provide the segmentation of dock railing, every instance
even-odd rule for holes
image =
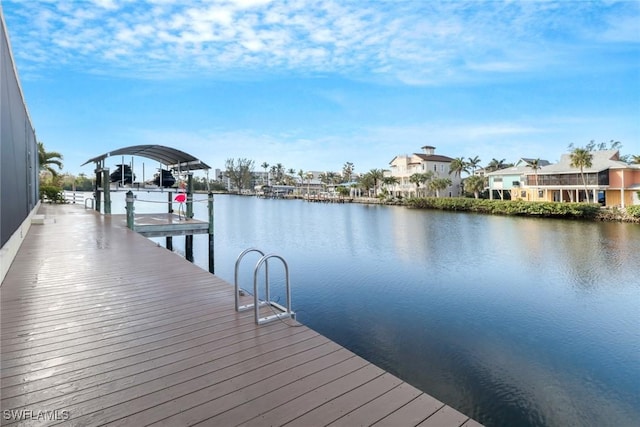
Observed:
[[[255,324],[260,325],[274,321],[288,318],[295,319],[295,313],[291,308],[291,295],[289,271],[288,264],[284,258],[276,254],[266,254],[262,251],[256,248],[248,248],[239,254],[235,264],[234,285],[235,310],[239,312],[254,309]],[[240,305],[240,298],[244,292],[240,287],[238,278],[240,263],[244,256],[252,252],[256,252],[263,256],[258,261],[254,269],[253,280],[253,303]],[[268,260],[272,258],[279,259],[283,265],[285,274],[286,306],[283,306],[271,300],[270,294],[269,275]],[[258,275],[263,264],[265,272],[265,300],[259,300]],[[261,317],[260,308],[266,306],[272,311],[271,315]]]

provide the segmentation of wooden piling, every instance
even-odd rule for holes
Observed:
[[[134,197],[133,193],[130,189],[126,194],[126,207],[127,223],[127,227],[132,230],[136,230],[134,228]]]
[[[110,187],[110,183],[109,168],[102,168],[103,177],[102,181],[104,196],[104,214],[111,214],[111,210]]]
[[[172,192],[169,190],[167,194],[168,202],[168,213],[171,214],[173,213],[173,207]],[[172,236],[166,236],[166,240],[165,245],[166,249],[170,250],[171,252],[173,249],[173,243]],[[161,186],[162,184],[162,177],[161,179]],[[162,174],[162,171],[159,172]]]
[[[209,191],[208,196],[208,211],[209,219],[208,217],[209,225],[208,233],[209,247],[209,272],[213,274],[215,272],[214,259],[214,204],[213,193]]]

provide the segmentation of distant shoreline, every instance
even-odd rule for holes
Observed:
[[[427,198],[385,199],[366,197],[351,198],[347,197],[342,199],[341,203],[351,203],[408,207],[412,209],[422,209],[465,212],[506,216],[515,216],[537,218],[574,219],[604,222],[616,222],[640,224],[640,205],[634,205],[623,208],[611,207],[606,209],[597,204],[561,202],[540,202],[478,199],[457,197]],[[213,194],[233,195],[255,197],[259,197],[254,194],[240,194],[218,191],[214,191]],[[293,196],[280,197],[291,200],[296,199],[305,200],[301,197]],[[208,194],[207,191],[197,190],[194,194]]]

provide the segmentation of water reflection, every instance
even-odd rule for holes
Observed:
[[[489,216],[377,206],[309,204],[299,201],[264,200],[248,197],[216,196],[216,274],[231,283],[236,255],[251,245],[285,256],[291,268],[294,307],[304,323],[418,387],[488,425],[633,425],[640,417],[640,281],[636,270],[640,262],[640,227],[635,225]],[[207,269],[206,236],[195,236],[195,262]],[[196,216],[206,219],[206,205],[195,205]],[[241,274],[251,278],[252,261]],[[174,238],[174,248],[183,249],[183,240]],[[282,277],[274,278],[276,288]]]

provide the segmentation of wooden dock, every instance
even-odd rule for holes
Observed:
[[[1,425],[151,425],[184,426],[188,425],[325,426],[479,426],[475,421],[391,375],[308,328],[277,322],[256,327],[252,312],[235,312],[233,286],[126,228],[120,219],[103,216],[78,205],[42,206],[40,210],[50,221],[32,226],[1,287]]]
[[[209,223],[195,219],[189,219],[175,213],[160,213],[156,214],[135,214],[134,228],[136,232],[146,237],[155,237],[178,236],[201,234],[207,234],[209,229]],[[120,224],[126,226],[126,215],[111,215],[113,220],[118,220]]]

